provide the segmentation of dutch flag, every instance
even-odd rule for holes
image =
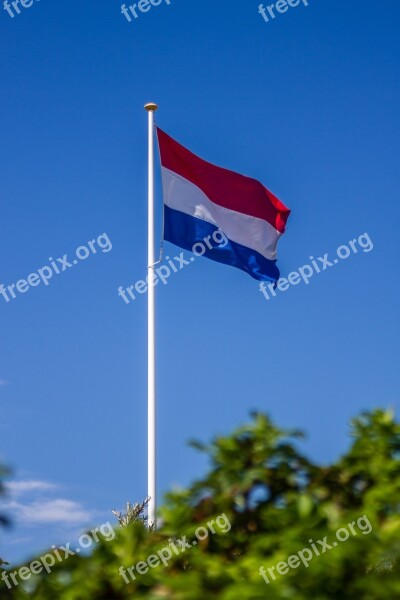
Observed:
[[[248,273],[255,279],[276,282],[279,278],[279,271],[276,265],[276,248],[279,237],[283,234],[290,211],[283,203],[258,181],[214,165],[198,157],[157,127],[161,159],[164,203],[164,239],[184,249],[192,251],[194,245],[221,229],[229,243],[208,249],[204,255],[211,259],[240,269]]]

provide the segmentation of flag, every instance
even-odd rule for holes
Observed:
[[[276,282],[279,278],[279,271],[276,265],[276,250],[278,239],[284,232],[290,210],[262,184],[256,180],[214,165],[198,157],[157,127],[161,160],[164,202],[164,239],[182,248],[192,251],[196,244],[201,243],[206,249],[203,255],[211,259],[243,270],[256,279]],[[217,235],[217,231],[223,232],[225,241],[218,245],[213,240],[223,240]],[[203,243],[206,238],[209,244]]]

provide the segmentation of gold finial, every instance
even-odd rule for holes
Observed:
[[[150,103],[145,104],[144,108],[148,111],[156,111],[158,109],[158,105],[154,103],[150,102]]]

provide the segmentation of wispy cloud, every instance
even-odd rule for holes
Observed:
[[[84,525],[94,517],[94,512],[85,508],[81,503],[71,500],[63,498],[53,498],[55,490],[60,491],[60,485],[46,481],[33,479],[23,479],[7,482],[5,487],[9,497],[9,501],[4,503],[2,507],[9,515],[14,523],[19,523],[24,525],[53,524],[63,525],[68,527],[75,526]]]
[[[10,545],[14,545],[25,544],[32,541],[32,538],[30,537],[14,537],[11,539],[7,540],[7,544]]]
[[[9,385],[9,382],[3,379],[0,379],[0,387],[4,386]]]
[[[14,501],[5,504],[4,508],[12,512],[16,521],[31,525],[48,523],[77,524],[82,524],[88,521],[93,517],[93,513],[83,507],[80,503],[65,499],[55,499],[42,501],[38,500],[30,503],[22,503]]]
[[[59,487],[55,484],[38,480],[21,480],[17,481],[11,481],[6,484],[6,489],[11,495],[15,497],[19,497],[27,493],[34,491],[48,491],[57,489]]]

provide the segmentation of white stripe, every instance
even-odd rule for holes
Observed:
[[[276,246],[281,233],[265,220],[237,212],[220,206],[211,201],[200,188],[178,174],[162,166],[164,202],[167,206],[191,216],[201,219],[219,227],[230,240],[254,250],[258,252],[267,259],[272,260],[276,259]]]

